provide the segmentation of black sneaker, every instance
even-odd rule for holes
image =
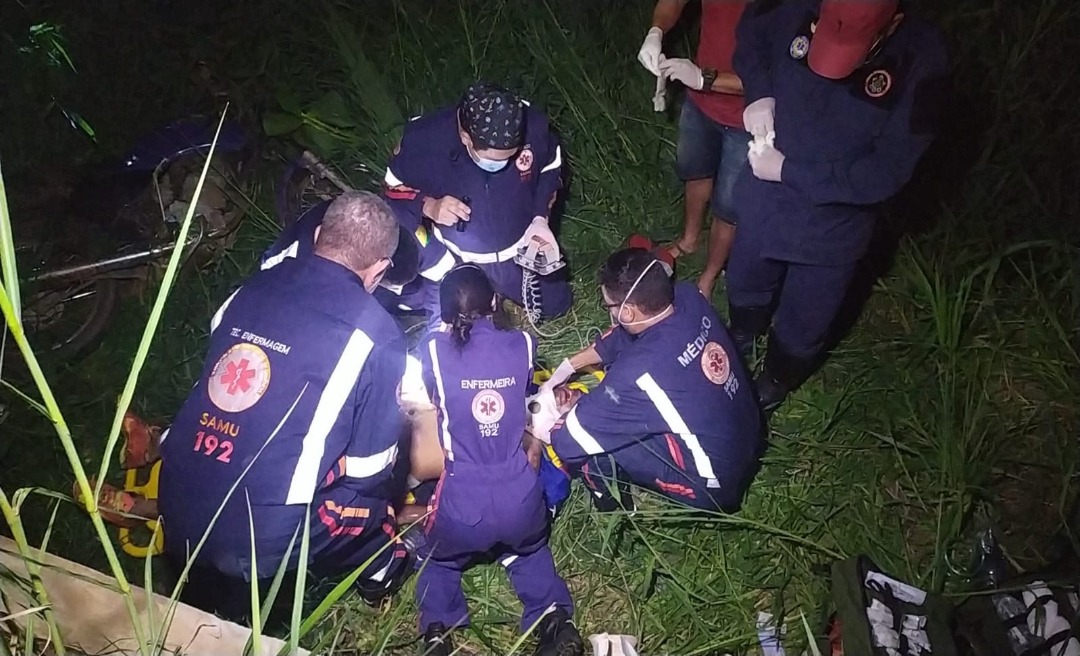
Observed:
[[[636,504],[629,485],[621,481],[617,485],[617,494],[613,494],[608,485],[601,483],[596,490],[588,489],[595,510],[600,513],[609,513],[621,510],[633,514],[636,510]]]
[[[783,404],[789,393],[788,387],[778,380],[765,369],[754,382],[758,397],[760,407],[765,415],[770,415]]]
[[[538,644],[533,656],[584,656],[584,646],[582,637],[565,610],[561,609],[556,609],[541,620],[535,632],[537,636]]]
[[[410,565],[411,558],[407,557],[394,564],[394,570],[385,581],[379,582],[368,579],[360,578],[355,582],[354,586],[365,603],[372,607],[377,607],[386,599],[390,598],[402,587],[414,570]]]
[[[422,637],[421,656],[451,656],[454,650],[453,642],[448,629],[441,623],[434,623],[427,628]]]

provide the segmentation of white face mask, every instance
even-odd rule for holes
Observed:
[[[504,169],[508,164],[510,160],[493,160],[482,157],[473,149],[469,147],[469,153],[475,164],[484,171],[491,173],[498,172]]]
[[[652,322],[669,310],[672,306],[668,306],[658,314],[651,317],[630,322],[623,322],[621,319],[622,312],[626,304],[643,278],[653,266],[660,261],[654,258],[647,266],[637,277],[624,299],[620,304],[618,309],[612,318],[612,325],[620,325],[624,327],[628,327]]]

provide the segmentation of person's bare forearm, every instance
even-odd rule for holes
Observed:
[[[594,346],[590,346],[570,357],[569,360],[575,371],[580,371],[588,367],[602,365],[602,360]]]
[[[735,95],[743,95],[743,86],[740,78],[735,73],[719,73],[709,90],[713,93]]]
[[[678,21],[685,6],[688,0],[658,0],[653,12],[652,27],[657,27],[666,34],[669,31],[673,28]]]

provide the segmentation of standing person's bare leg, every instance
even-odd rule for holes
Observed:
[[[735,226],[720,218],[714,218],[710,231],[707,262],[704,270],[698,280],[697,286],[706,297],[711,299],[716,280],[724,269],[730,254],[735,234]]]
[[[684,196],[684,225],[682,237],[665,247],[673,257],[677,258],[685,254],[692,254],[696,252],[706,210],[712,191],[713,182],[712,177],[686,181]]]

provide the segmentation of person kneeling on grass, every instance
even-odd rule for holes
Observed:
[[[611,255],[600,272],[602,303],[611,315],[613,327],[593,345],[562,362],[538,397],[541,417],[550,417],[550,421],[534,420],[534,436],[549,441],[563,461],[577,464],[599,510],[634,509],[627,484],[633,483],[695,508],[736,512],[757,471],[764,448],[764,419],[750,387],[750,379],[721,320],[702,293],[690,282],[673,283],[668,266],[645,249],[627,248]],[[579,369],[600,365],[608,368],[602,383],[590,393],[556,401],[555,390]],[[612,494],[603,480],[619,481],[620,495]]]
[[[571,621],[574,606],[567,585],[557,573],[548,541],[550,523],[539,473],[541,444],[526,436],[526,389],[532,377],[536,344],[522,331],[499,329],[494,320],[499,303],[491,282],[479,267],[466,263],[449,272],[440,285],[440,314],[448,329],[432,334],[419,350],[424,386],[437,409],[438,436],[444,456],[443,470],[424,527],[426,541],[417,550],[419,572],[416,593],[425,654],[440,655],[454,652],[448,631],[469,625],[468,609],[461,587],[462,573],[474,563],[496,560],[505,567],[524,609],[520,627],[525,632],[535,625],[538,642],[537,654],[567,656],[584,653],[581,636]]]
[[[225,301],[212,320],[208,352],[200,377],[169,428],[156,441],[147,430],[134,431],[142,445],[125,445],[126,464],[136,466],[152,459],[155,441],[162,461],[158,504],[163,520],[165,559],[178,574],[193,555],[195,559],[180,600],[240,622],[248,617],[251,579],[269,583],[288,556],[288,570],[306,565],[314,575],[332,575],[364,567],[356,587],[370,604],[395,591],[409,571],[406,551],[397,539],[392,502],[404,487],[404,476],[397,471],[399,440],[405,423],[395,394],[407,363],[404,333],[370,295],[391,263],[399,237],[398,223],[384,200],[365,192],[350,192],[337,197],[327,209],[311,257],[291,259],[255,274]],[[310,522],[309,563],[298,565],[299,538],[289,554],[289,544]],[[112,497],[114,509],[144,513],[128,494]]]

